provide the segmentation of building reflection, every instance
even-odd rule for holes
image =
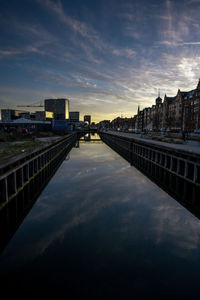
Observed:
[[[90,141],[91,139],[91,134],[89,133],[84,136],[84,141]]]
[[[101,142],[101,139],[97,133],[90,132],[85,134],[84,135],[84,136],[80,138],[81,143],[82,141],[87,142]]]

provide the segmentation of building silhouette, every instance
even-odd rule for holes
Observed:
[[[71,111],[70,113],[69,111],[69,116],[70,122],[79,122],[79,112],[75,111]]]
[[[56,120],[64,120],[69,119],[69,100],[65,98],[60,98],[58,99],[46,99],[44,100],[45,108],[45,112],[48,113],[53,113],[53,119]]]

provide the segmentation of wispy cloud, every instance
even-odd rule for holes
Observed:
[[[200,3],[200,0],[189,0],[185,2],[187,3],[185,4],[190,4],[188,5],[193,4],[195,4],[198,3],[196,4]]]
[[[23,52],[17,49],[8,49],[4,50],[0,49],[0,59],[6,58],[7,57],[11,57],[22,53]]]
[[[12,33],[14,33],[16,37],[20,38],[23,41],[15,47],[8,47],[4,46],[4,47],[0,49],[0,60],[7,57],[18,56],[23,55],[29,53],[46,55],[50,55],[49,46],[55,45],[59,38],[52,34],[41,25],[39,24],[35,24],[24,22],[23,20],[19,20],[11,16],[11,17],[3,21],[4,27],[11,26],[12,23]]]
[[[184,42],[183,45],[198,45],[196,46],[200,45],[200,42]]]
[[[133,57],[136,56],[136,51],[130,48],[126,48],[122,49],[118,48],[117,49],[113,49],[113,55],[114,53],[117,57],[118,56]]]
[[[39,0],[40,4],[44,5],[58,17],[60,21],[71,28],[72,30],[88,40],[92,45],[99,49],[103,49],[107,48],[107,44],[102,40],[98,33],[92,26],[87,24],[87,23],[77,20],[68,15],[65,11],[61,2],[60,1],[54,2],[50,0],[46,0],[42,1]]]
[[[160,25],[161,26],[160,33],[161,40],[159,43],[167,46],[174,47],[194,45],[199,45],[199,30],[200,26],[198,13],[192,7],[187,11],[178,7],[176,7],[176,3],[170,0],[166,0],[166,7],[165,14],[160,15],[159,18],[162,21]],[[197,38],[197,40],[194,39]]]
[[[191,40],[191,42],[187,42],[181,41],[182,42],[175,41],[163,40],[165,41],[161,41],[156,44],[164,45],[172,47],[188,46],[192,45],[195,46],[199,46],[200,44],[200,42],[196,41],[192,42]]]

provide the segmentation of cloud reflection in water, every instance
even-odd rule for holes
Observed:
[[[195,217],[156,185],[107,146],[103,144],[94,144],[82,143],[80,149],[73,149],[70,154],[70,160],[64,162],[43,192],[32,210],[13,239],[3,257],[5,265],[10,257],[9,253],[14,251],[10,263],[20,265],[21,261],[27,261],[32,260],[39,256],[44,255],[57,243],[62,247],[67,241],[69,236],[79,234],[80,229],[89,238],[94,235],[98,238],[98,252],[110,244],[108,252],[119,253],[123,256],[127,252],[134,257],[134,249],[145,243],[145,256],[151,260],[151,252],[148,252],[148,247],[157,247],[163,250],[167,244],[168,255],[184,257],[190,257],[199,247],[200,222]],[[29,231],[35,233],[30,235]]]

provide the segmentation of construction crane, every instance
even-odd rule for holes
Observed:
[[[44,107],[44,104],[42,104],[42,101],[39,101],[32,104],[26,105],[17,105],[17,107]]]

